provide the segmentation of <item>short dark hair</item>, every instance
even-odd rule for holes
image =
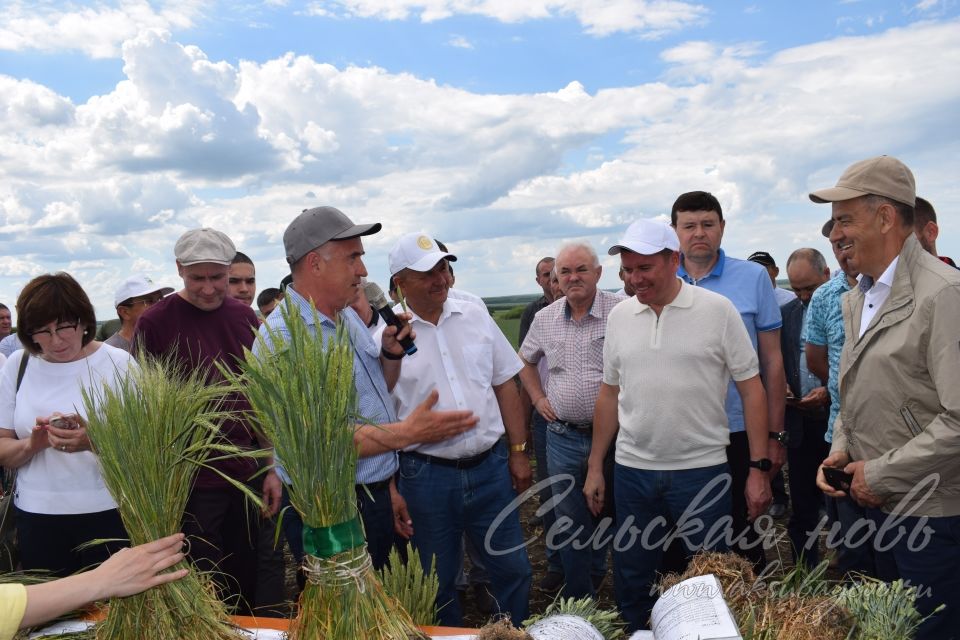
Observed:
[[[535,270],[535,274],[539,276],[539,267],[543,264],[549,262],[555,262],[555,258],[551,256],[546,256],[541,258],[536,265]]]
[[[918,228],[923,228],[929,222],[937,223],[937,218],[936,213],[931,203],[927,200],[921,197],[917,196],[915,200],[914,215],[914,225]]]
[[[708,192],[702,191],[692,191],[680,195],[673,204],[671,211],[671,226],[676,227],[677,223],[677,216],[678,212],[707,211],[716,211],[721,222],[723,218],[722,208],[717,198]]]
[[[896,211],[898,216],[900,217],[902,226],[909,227],[913,227],[914,223],[914,207],[909,205],[887,197],[873,194],[870,194],[865,197],[871,207],[875,210],[883,204],[890,204]]]
[[[238,264],[238,263],[254,265],[253,261],[245,254],[239,251],[237,251],[233,259],[232,258],[231,264]]]
[[[827,261],[821,252],[814,248],[800,248],[792,252],[787,261],[787,269],[793,263],[798,260],[806,260],[813,268],[817,272],[824,272],[828,267]]]
[[[434,240],[440,250],[446,253],[450,253],[447,247],[443,242],[438,239],[434,238]],[[446,259],[447,265],[450,274],[453,275],[453,267],[450,260]]]
[[[82,339],[82,345],[88,345],[95,337],[96,321],[94,309],[87,295],[77,281],[64,271],[53,274],[43,274],[28,282],[21,292],[16,303],[18,311],[17,332],[26,351],[35,356],[42,352],[31,338],[32,333],[53,322],[71,322],[76,321],[84,327],[85,332]]]
[[[283,294],[279,288],[269,287],[260,292],[257,297],[256,301],[258,308],[265,306],[271,302],[281,297]]]
[[[9,307],[6,305],[2,303],[0,303],[0,310],[9,310]]]

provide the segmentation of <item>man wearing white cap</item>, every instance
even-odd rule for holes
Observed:
[[[157,286],[147,275],[139,274],[127,278],[116,290],[114,298],[116,311],[121,321],[121,327],[119,331],[105,341],[106,344],[131,352],[131,341],[137,321],[146,309],[155,304],[174,291],[172,287]]]
[[[828,484],[821,468],[817,484],[831,497],[841,498],[849,493],[878,527],[877,568],[881,579],[901,578],[920,588],[916,606],[921,615],[930,615],[941,603],[947,606],[922,624],[915,637],[921,640],[960,638],[960,355],[957,348],[960,343],[960,273],[923,250],[914,233],[915,179],[908,167],[894,157],[880,156],[854,163],[840,177],[837,186],[810,193],[811,201],[832,204],[832,226],[829,239],[859,275],[859,285],[841,298],[846,336],[839,370],[840,413],[834,426],[831,453],[822,465],[852,474],[847,493]]]
[[[404,357],[399,379],[391,392],[400,418],[410,414],[435,388],[439,393],[438,408],[471,410],[480,418],[476,429],[432,444],[421,444],[405,448],[400,459],[400,492],[406,499],[414,529],[413,541],[426,568],[435,556],[439,585],[437,600],[442,625],[462,626],[462,614],[454,585],[461,565],[461,539],[465,533],[479,550],[490,577],[492,591],[501,611],[519,622],[527,618],[531,569],[524,546],[517,510],[508,508],[511,501],[531,484],[531,473],[526,453],[525,429],[518,391],[513,379],[523,364],[486,310],[471,302],[450,298],[448,263],[457,257],[441,250],[428,234],[413,233],[402,236],[389,253],[389,268],[412,314],[411,323],[417,334],[417,352]],[[501,440],[506,431],[508,443]]]
[[[724,406],[728,379],[733,378],[743,401],[751,457],[762,458],[767,450],[767,413],[757,356],[738,312],[726,297],[679,280],[679,240],[672,228],[658,221],[639,220],[629,227],[620,243],[608,249],[611,255],[620,254],[625,277],[631,282],[637,294],[616,306],[609,315],[604,346],[604,375],[595,408],[593,438],[584,493],[593,512],[598,514],[606,500],[614,500],[618,532],[631,530],[631,523],[645,538],[627,534],[613,549],[615,588],[618,605],[631,631],[645,627],[655,598],[650,595],[659,562],[674,524],[682,525],[677,534],[688,550],[721,549],[730,526],[730,473],[725,450],[730,438]],[[746,498],[751,518],[766,510],[772,497],[766,471],[753,467],[746,482]],[[603,460],[616,438],[613,497],[607,494],[603,474]]]
[[[228,236],[212,228],[187,230],[176,242],[174,250],[178,272],[183,280],[183,289],[153,305],[141,315],[133,334],[133,353],[159,357],[172,354],[176,362],[188,371],[202,370],[211,384],[222,382],[216,362],[237,370],[245,348],[252,348],[259,321],[250,307],[226,295],[228,269],[237,250]],[[239,611],[249,613],[255,601],[257,560],[256,547],[260,519],[249,508],[244,494],[216,472],[240,482],[263,487],[265,506],[273,515],[279,507],[281,484],[272,470],[256,481],[257,463],[253,459],[229,458],[209,463],[217,470],[205,468],[199,471],[186,506],[183,530],[191,539],[191,557],[202,569],[215,571],[226,597],[239,596]],[[230,444],[246,449],[259,448],[256,435],[245,421],[231,418],[220,426],[221,433]],[[244,397],[238,394],[229,399],[226,409],[241,411],[250,409]]]

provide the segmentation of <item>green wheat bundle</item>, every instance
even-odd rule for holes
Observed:
[[[419,552],[408,543],[406,550],[407,559],[405,563],[396,548],[392,549],[389,555],[388,562],[378,573],[385,591],[397,600],[410,615],[414,622],[420,625],[438,625],[436,598],[439,586],[438,578],[435,571],[436,557],[432,558],[429,572],[424,573],[420,560]]]
[[[166,361],[147,358],[123,376],[118,375],[115,387],[106,386],[84,392],[84,402],[88,415],[88,433],[99,460],[105,482],[114,499],[133,546],[179,532],[192,483],[199,466],[214,458],[237,453],[222,441],[218,426],[224,415],[219,406],[224,389],[207,385],[200,372],[186,374]],[[211,577],[194,569],[184,578],[149,590],[141,594],[112,600],[106,619],[97,628],[96,635],[99,640],[219,640],[245,638],[231,625],[226,609],[218,597]],[[188,565],[178,563],[171,571]]]
[[[290,634],[292,640],[402,640],[425,637],[395,599],[385,593],[372,567],[356,505],[355,493],[357,452],[353,436],[357,416],[353,369],[353,349],[342,324],[325,345],[322,338],[314,336],[289,298],[281,309],[290,336],[269,331],[272,348],[259,336],[265,354],[261,359],[247,351],[239,374],[223,374],[247,395],[258,428],[272,441],[277,458],[291,479],[290,501],[304,522],[305,572],[308,578]],[[314,310],[314,326],[321,324]]]
[[[888,640],[912,638],[919,627],[927,618],[916,610],[917,588],[906,584],[903,580],[897,580],[890,583],[864,576],[859,583],[835,589],[833,599],[840,605],[848,609],[855,620],[855,638],[866,640]],[[940,605],[933,613],[938,613],[945,605]]]

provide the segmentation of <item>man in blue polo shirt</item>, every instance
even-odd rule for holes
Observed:
[[[767,458],[751,461],[746,434],[742,401],[732,380],[727,388],[726,409],[730,432],[730,443],[727,452],[732,478],[733,525],[738,533],[747,529],[748,533],[740,543],[731,546],[759,567],[765,566],[764,552],[756,531],[748,527],[746,500],[744,494],[747,476],[752,466],[775,474],[785,461],[784,420],[786,385],[780,342],[781,315],[766,270],[758,264],[729,257],[720,247],[725,226],[720,202],[711,194],[700,190],[679,195],[672,208],[671,223],[678,235],[682,254],[678,275],[690,284],[703,287],[727,297],[740,313],[758,357],[767,402],[770,437]]]

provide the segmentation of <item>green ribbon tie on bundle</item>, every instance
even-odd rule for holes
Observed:
[[[365,544],[365,539],[360,519],[358,515],[352,520],[343,522],[327,527],[321,527],[315,528],[304,525],[302,536],[305,554],[321,558],[328,558]]]

